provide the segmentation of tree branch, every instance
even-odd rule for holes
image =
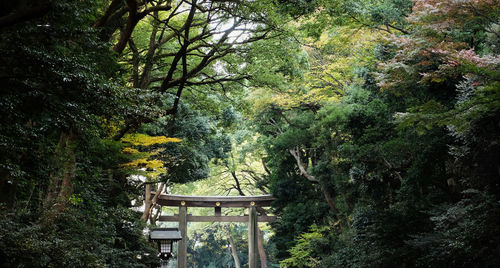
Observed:
[[[290,154],[296,159],[296,161],[297,165],[300,171],[300,174],[310,181],[316,183],[320,182],[314,177],[315,176],[309,174],[306,169],[300,157],[299,150],[298,146],[293,149],[289,149]]]

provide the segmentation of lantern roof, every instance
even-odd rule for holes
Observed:
[[[177,240],[181,240],[182,238],[181,234],[178,228],[153,228],[155,229],[151,229],[150,234],[149,236],[150,240],[172,240],[176,241]]]

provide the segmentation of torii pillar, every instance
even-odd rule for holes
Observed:
[[[179,229],[181,233],[182,241],[181,239],[178,243],[178,263],[177,267],[180,268],[186,268],[187,266],[187,207],[185,206],[185,202],[181,202],[181,206],[179,206]]]
[[[253,204],[249,209],[249,213],[248,234],[248,244],[249,264],[249,268],[257,268],[258,261],[258,252],[257,243],[258,239],[257,234],[258,236],[257,225],[257,213],[256,208]]]

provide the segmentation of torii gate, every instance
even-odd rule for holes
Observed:
[[[187,268],[187,222],[249,222],[248,232],[249,250],[249,268],[257,268],[258,253],[257,244],[257,222],[271,222],[275,220],[277,216],[257,215],[257,207],[269,207],[271,203],[275,198],[270,195],[250,196],[190,196],[161,194],[157,200],[157,204],[162,206],[179,207],[179,213],[171,216],[160,216],[158,220],[166,222],[178,222],[182,238],[178,244],[178,268]],[[214,216],[194,216],[187,213],[187,207],[214,207]],[[248,208],[248,215],[242,216],[221,216],[221,207],[233,207]]]

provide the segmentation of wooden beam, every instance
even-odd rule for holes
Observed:
[[[177,267],[180,268],[186,268],[187,266],[187,207],[183,206],[179,207],[179,214],[178,219],[179,225],[179,229],[181,233],[182,238],[183,239],[178,242],[178,263]]]
[[[248,233],[248,248],[249,260],[248,264],[249,264],[248,268],[257,268],[258,260],[257,235],[257,212],[255,206],[253,206],[249,208],[249,214]]]
[[[262,207],[269,207],[275,198],[270,195],[248,196],[194,196],[172,195],[161,194],[158,199],[158,204],[162,206],[175,206],[198,207],[249,207],[253,206]],[[156,193],[152,193],[152,196],[156,195]]]
[[[249,222],[249,216],[199,216],[187,215],[187,222]],[[163,222],[179,222],[179,215],[174,215],[172,216],[160,216],[158,221]],[[269,216],[258,216],[257,219],[258,222],[272,222],[276,220],[276,216]]]

